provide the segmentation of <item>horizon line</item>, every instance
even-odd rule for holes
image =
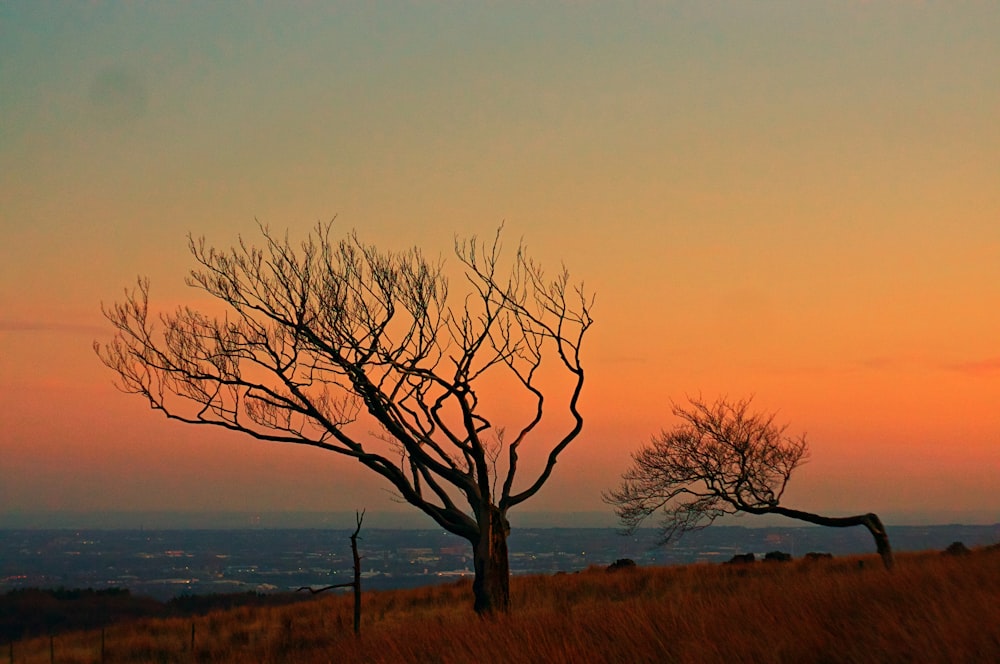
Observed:
[[[343,510],[87,510],[0,510],[0,529],[74,529],[112,530],[135,529],[225,530],[246,529],[355,529],[357,512]],[[1000,513],[992,510],[937,510],[932,512],[885,512],[879,515],[887,526],[1000,526]],[[538,511],[512,513],[510,519],[514,528],[620,528],[621,524],[612,513],[601,511]],[[442,528],[422,513],[412,510],[365,511],[365,527],[376,529],[436,530]],[[720,519],[713,525],[752,528],[776,528],[819,527],[778,515],[737,515]],[[655,518],[640,530],[657,529]]]

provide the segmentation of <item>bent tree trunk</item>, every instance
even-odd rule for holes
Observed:
[[[509,525],[504,515],[500,509],[491,506],[484,509],[479,519],[479,540],[472,541],[475,573],[473,584],[474,602],[475,611],[480,615],[507,612],[510,608],[509,579],[509,567],[507,541]]]
[[[889,539],[884,526],[878,516],[874,513],[845,517],[826,517],[798,510],[776,506],[764,512],[778,514],[822,526],[833,527],[841,527],[864,526],[871,534],[875,543],[877,551],[881,558],[886,569],[891,569],[893,565],[893,557]]]

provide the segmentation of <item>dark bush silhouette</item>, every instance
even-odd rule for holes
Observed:
[[[102,589],[66,589],[61,587],[54,589],[25,588],[12,590],[0,597],[0,640],[11,641],[29,637],[81,629],[92,629],[124,620],[163,615],[164,606],[153,598],[132,596],[128,590],[118,588]]]
[[[747,553],[745,554],[738,554],[734,555],[731,559],[723,564],[746,564],[753,563],[757,560],[753,553]]]
[[[633,569],[637,566],[634,560],[627,558],[623,558],[617,560],[609,565],[606,569],[609,572],[615,572],[623,570]]]
[[[792,560],[792,556],[790,554],[779,551],[772,551],[765,554],[764,559],[765,562],[788,562]]]
[[[150,597],[133,595],[126,589],[117,588],[101,589],[67,589],[62,587],[53,589],[28,588],[11,590],[0,597],[0,641],[13,641],[34,636],[57,634],[70,631],[100,628],[112,624],[145,618],[198,615],[245,606],[279,606],[303,600],[302,596],[286,593],[263,594],[254,592],[224,594],[184,595],[162,602]]]
[[[811,561],[828,560],[833,558],[833,554],[826,552],[809,552],[805,554],[804,559]]]
[[[948,546],[943,552],[944,554],[949,555],[958,556],[969,555],[971,551],[962,541],[955,541]]]

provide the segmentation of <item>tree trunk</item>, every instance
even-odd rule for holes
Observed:
[[[830,527],[848,527],[860,525],[866,527],[872,536],[879,554],[886,569],[891,569],[893,565],[893,557],[890,542],[884,526],[878,516],[874,513],[845,517],[826,517],[802,511],[776,506],[767,510],[765,512],[779,514],[818,525]]]
[[[353,628],[356,636],[360,635],[361,612],[362,608],[361,585],[361,574],[360,559],[357,542],[364,514],[364,510],[360,513],[356,513],[357,528],[350,537],[353,560],[353,568],[354,574],[353,578],[354,616]]]
[[[507,541],[509,526],[504,514],[497,507],[487,506],[479,518],[479,540],[473,542],[474,565],[475,573],[473,588],[475,601],[474,608],[479,615],[508,612],[510,608],[509,581],[509,567]]]

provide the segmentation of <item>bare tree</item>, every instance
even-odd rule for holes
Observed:
[[[117,332],[110,344],[94,344],[101,361],[116,372],[119,389],[146,397],[151,408],[182,422],[223,427],[266,441],[313,446],[350,457],[386,479],[400,498],[424,512],[444,529],[468,540],[473,546],[475,611],[482,613],[509,610],[508,511],[535,495],[549,478],[560,454],[579,435],[584,422],[578,406],[584,380],[580,346],[591,323],[592,297],[571,283],[565,267],[550,279],[519,245],[509,271],[501,273],[501,230],[491,242],[457,239],[454,248],[464,273],[464,293],[451,298],[442,260],[428,260],[418,249],[393,253],[362,243],[354,232],[338,241],[330,240],[331,223],[321,224],[298,246],[262,227],[262,249],[240,240],[235,248],[221,251],[189,236],[189,248],[197,264],[186,283],[215,298],[226,312],[215,317],[184,306],[171,314],[149,315],[149,280],[142,278],[123,300],[103,310]],[[542,391],[548,392],[560,375],[563,388],[554,402],[567,411],[560,433],[543,435],[540,425],[554,403]],[[507,408],[513,402],[524,406],[519,422],[506,430],[481,398],[488,393]],[[520,479],[519,453],[529,445],[543,445],[539,465],[526,481]]]
[[[309,586],[298,587],[297,592],[307,591],[314,595],[330,590],[347,587],[351,587],[353,591],[354,606],[353,619],[353,629],[356,636],[360,634],[362,600],[361,575],[360,562],[362,558],[359,554],[358,547],[359,535],[363,521],[365,510],[356,513],[356,528],[350,536],[353,564],[353,581],[344,583],[328,585],[320,588],[313,588]]]
[[[732,402],[723,398],[710,405],[699,399],[691,399],[689,408],[675,406],[672,412],[682,420],[679,425],[652,438],[651,443],[633,454],[633,465],[624,473],[620,487],[604,494],[605,501],[612,505],[629,533],[655,512],[662,512],[660,544],[666,543],[679,534],[708,526],[719,516],[741,512],[751,514],[777,514],[823,526],[838,527],[863,526],[869,529],[886,568],[892,568],[893,561],[890,543],[882,522],[875,513],[844,517],[827,517],[785,507],[780,503],[791,474],[807,458],[808,448],[805,435],[795,438],[784,435],[787,427],[774,424],[774,415],[750,412],[750,399]]]

